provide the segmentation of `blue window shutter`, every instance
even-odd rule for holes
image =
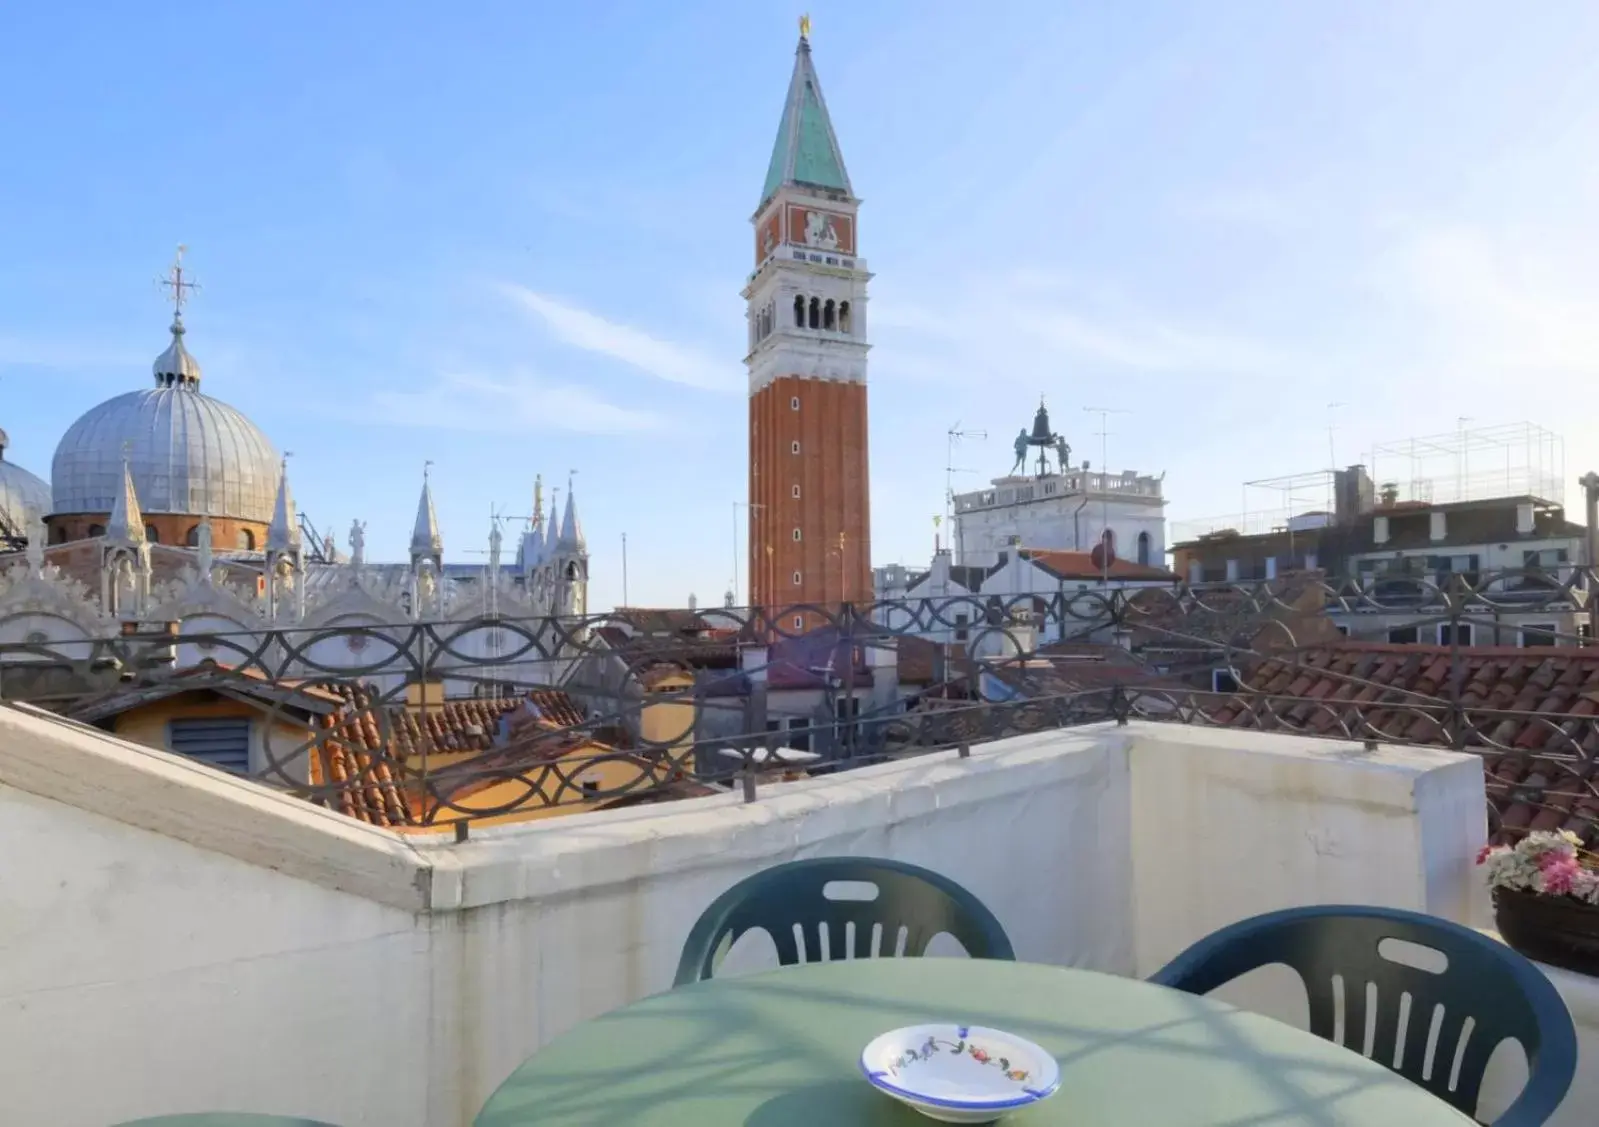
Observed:
[[[170,721],[168,727],[168,747],[174,752],[237,774],[248,773],[251,721],[245,717],[220,719],[179,719]]]

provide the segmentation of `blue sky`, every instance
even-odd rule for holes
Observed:
[[[363,517],[373,557],[403,556],[424,460],[430,459],[448,556],[484,547],[491,507],[525,516],[536,472],[557,485],[575,468],[599,607],[621,599],[620,536],[628,534],[631,602],[715,601],[732,578],[734,508],[746,493],[742,283],[750,264],[750,227],[791,66],[798,10],[771,3],[285,3],[263,6],[202,3],[30,5],[8,14],[0,51],[0,416],[16,460],[42,474],[65,426],[98,400],[145,384],[168,319],[152,281],[182,241],[203,288],[188,316],[207,391],[247,412],[285,450],[301,509],[339,535]],[[1325,467],[1330,423],[1339,463],[1380,441],[1529,418],[1564,434],[1566,480],[1599,463],[1599,53],[1599,4],[1553,0],[1515,12],[1485,0],[1292,4],[1012,0],[995,4],[813,2],[814,55],[862,210],[861,245],[873,268],[872,465],[875,562],[925,561],[942,501],[947,427],[988,430],[957,462],[993,476],[1042,392],[1080,455],[1100,461],[1095,407],[1117,408],[1106,443],[1111,468],[1164,472],[1173,521],[1239,509],[1243,480]]]

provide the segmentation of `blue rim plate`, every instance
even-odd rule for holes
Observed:
[[[1059,1064],[1039,1046],[1018,1036],[997,1029],[953,1024],[929,1024],[899,1028],[882,1034],[864,1048],[858,1061],[863,1075],[874,1087],[908,1103],[953,1111],[1006,1112],[1030,1105],[1051,1096],[1060,1086]]]

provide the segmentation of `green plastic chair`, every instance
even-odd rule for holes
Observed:
[[[949,933],[975,958],[1014,960],[1014,950],[1000,923],[979,899],[955,882],[931,870],[892,860],[847,857],[814,859],[780,864],[743,880],[721,895],[699,918],[685,944],[673,986],[681,986],[711,977],[727,951],[748,930],[765,930],[774,941],[781,966],[823,961],[824,941],[828,958],[893,956],[903,932],[903,955],[920,958],[935,935]],[[871,900],[829,897],[825,888],[833,882],[855,882],[874,885],[878,894]],[[852,950],[847,951],[850,924],[854,925]]]
[[[1518,952],[1469,928],[1428,915],[1379,907],[1334,905],[1290,909],[1243,920],[1197,942],[1151,978],[1151,982],[1202,995],[1256,969],[1282,963],[1297,973],[1308,991],[1310,1032],[1336,1043],[1334,976],[1341,979],[1345,1013],[1343,1046],[1359,1053],[1364,1049],[1369,984],[1376,985],[1376,1013],[1371,1057],[1468,1115],[1475,1116],[1484,1071],[1494,1050],[1506,1039],[1518,1040],[1526,1055],[1530,1074],[1521,1094],[1494,1123],[1494,1127],[1538,1127],[1559,1107],[1573,1079],[1577,1058],[1576,1033],[1566,1005],[1546,976]],[[1399,962],[1378,950],[1384,939],[1401,940],[1443,954],[1448,964],[1439,972]],[[1411,997],[1401,1059],[1396,1064],[1402,997]],[[1438,1030],[1430,1072],[1426,1051],[1435,1022]],[[1449,1087],[1457,1056],[1460,1062],[1456,1087]],[[1467,1018],[1475,1023],[1461,1045]]]
[[[113,1127],[335,1127],[322,1121],[301,1118],[247,1113],[225,1112],[202,1112],[161,1116],[124,1122]]]

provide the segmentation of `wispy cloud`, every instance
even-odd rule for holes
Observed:
[[[1562,373],[1599,374],[1599,289],[1583,276],[1584,257],[1574,250],[1586,242],[1578,237],[1564,250],[1532,237],[1500,238],[1485,230],[1466,227],[1420,227],[1405,232],[1374,272],[1376,288],[1400,307],[1420,316],[1418,325],[1440,350],[1472,369],[1515,369]]]
[[[557,298],[518,285],[506,284],[500,289],[526,311],[536,316],[553,336],[566,345],[595,354],[607,356],[664,381],[702,390],[729,392],[743,385],[736,368],[723,360],[713,358],[693,348],[662,339],[636,327],[617,322]]]
[[[1286,234],[1304,226],[1314,219],[1305,201],[1295,201],[1282,192],[1260,187],[1247,187],[1227,190],[1187,192],[1175,197],[1173,211],[1182,218],[1202,223],[1249,229],[1268,234]]]
[[[553,430],[598,435],[634,434],[662,429],[666,421],[656,414],[612,404],[582,388],[568,385],[551,385],[522,372],[498,378],[453,372],[424,388],[413,391],[383,391],[373,396],[370,410],[361,413],[363,421],[392,425],[475,432],[516,433]]]
[[[905,370],[927,374],[942,367],[969,377],[974,370],[989,371],[996,379],[1010,373],[1031,381],[1038,369],[1073,361],[1146,374],[1216,374],[1251,376],[1280,371],[1286,359],[1266,344],[1222,331],[1197,328],[1182,322],[1149,314],[1108,297],[1050,281],[1048,275],[1030,271],[973,288],[953,302],[959,316],[941,315],[935,307],[910,302],[873,304],[873,329],[882,329],[913,358]]]

